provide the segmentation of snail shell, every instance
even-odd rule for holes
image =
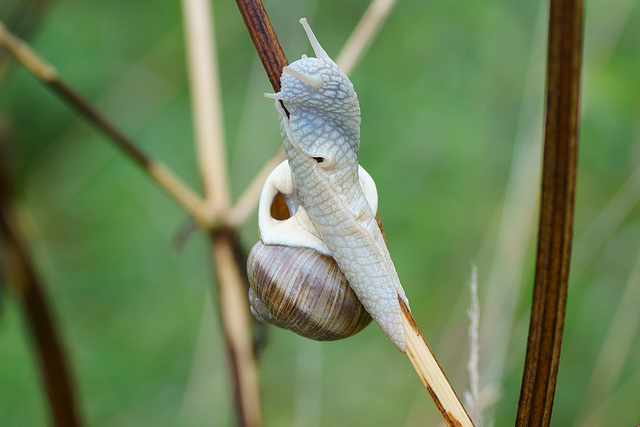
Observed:
[[[314,228],[302,206],[298,202],[294,189],[288,162],[284,161],[271,173],[264,186],[259,205],[259,224],[260,241],[255,244],[249,255],[247,267],[250,284],[249,299],[252,313],[257,319],[292,331],[302,336],[321,341],[345,338],[359,332],[371,322],[371,318],[351,288]],[[374,182],[365,170],[360,168],[360,183],[373,212],[377,210],[377,195]]]
[[[333,259],[310,248],[268,245],[258,242],[251,250],[248,261],[254,267],[251,271],[250,281],[252,285],[249,294],[252,311],[258,319],[290,330],[305,337],[320,341],[335,340],[350,336],[360,331],[371,322],[371,318],[350,287]]]

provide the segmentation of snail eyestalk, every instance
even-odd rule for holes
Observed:
[[[299,21],[303,27],[311,45],[317,58],[330,58],[326,52],[322,47],[318,41],[316,37],[308,23],[307,19],[303,17]]]
[[[300,72],[296,71],[289,67],[282,68],[284,73],[291,75],[308,84],[317,90],[321,88],[323,81],[322,77],[305,74]]]

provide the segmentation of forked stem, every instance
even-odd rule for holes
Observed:
[[[183,0],[183,5],[187,46],[189,57],[192,99],[197,148],[207,205],[225,219],[231,206],[224,140],[221,93],[219,82],[212,6],[208,0]],[[248,281],[245,270],[234,254],[238,249],[233,228],[226,228],[209,233],[211,241],[211,253],[216,279],[219,312],[227,350],[227,358],[238,422],[242,426],[260,426],[262,422],[258,375],[252,342],[247,294]]]

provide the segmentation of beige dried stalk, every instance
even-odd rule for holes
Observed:
[[[212,13],[207,0],[183,0],[183,5],[191,82],[191,88],[198,155],[207,205],[213,214],[226,218],[231,202],[226,163],[222,110],[222,100],[219,82]],[[257,426],[262,425],[258,372],[253,349],[250,328],[250,317],[246,293],[246,274],[234,254],[237,250],[233,230],[229,228],[210,231],[212,260],[215,272],[220,314],[226,342],[229,368],[233,386],[238,420],[242,425]]]

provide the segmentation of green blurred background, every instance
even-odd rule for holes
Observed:
[[[459,394],[468,389],[470,266],[477,265],[481,315],[479,366],[485,425],[513,425],[524,358],[534,264],[546,46],[547,3],[497,0],[467,2],[437,1],[400,1],[351,77],[362,107],[361,163],[377,181],[382,217],[393,258],[420,327]],[[123,155],[23,69],[0,54],[0,126],[8,142],[21,219],[60,326],[74,372],[84,418],[90,426],[224,426],[235,425],[206,239],[195,233],[179,251],[171,242],[189,218]],[[552,425],[634,425],[640,421],[640,338],[638,331],[640,228],[640,43],[640,2],[631,0],[589,0],[586,5],[581,141],[572,274],[563,348]],[[200,188],[195,156],[180,2],[176,1],[77,1],[30,2],[9,0],[0,5],[0,17],[57,67],[64,80],[82,92],[149,153],[165,162],[191,185]],[[409,364],[374,325],[349,340],[317,344],[271,326],[259,361],[266,426],[396,426],[439,425],[439,415]],[[261,95],[271,90],[233,1],[213,1],[232,189],[236,198],[281,143],[274,104]],[[0,304],[0,421],[7,426],[46,426],[49,417],[29,338],[15,296],[5,289]],[[268,0],[264,2],[290,61],[311,50],[297,19],[306,15],[328,54],[335,58],[368,2]],[[246,251],[257,240],[256,219],[254,214],[240,233]]]

